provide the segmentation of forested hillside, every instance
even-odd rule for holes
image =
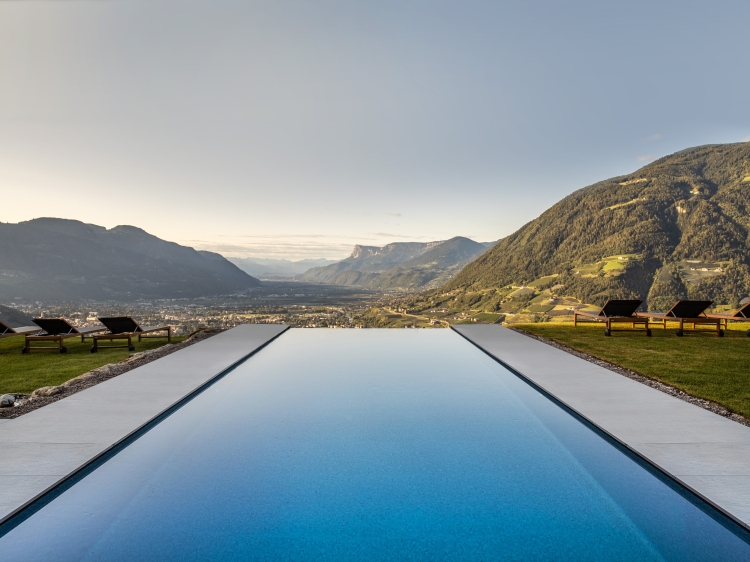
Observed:
[[[606,180],[574,192],[465,267],[441,292],[476,293],[474,305],[500,309],[500,297],[489,289],[525,285],[544,278],[559,293],[599,305],[609,298],[647,298],[650,309],[663,309],[677,298],[705,298],[733,306],[750,294],[750,142],[736,144],[703,146],[682,151],[660,159],[629,175]]]

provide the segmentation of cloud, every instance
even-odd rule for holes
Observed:
[[[394,233],[378,232],[372,232],[367,234],[369,234],[374,236],[394,238],[405,239],[427,239],[430,237],[424,236],[414,236],[403,234]]]
[[[401,213],[397,212],[388,212],[384,214],[395,217],[400,217],[401,215]]]
[[[742,138],[743,142],[750,142],[750,136],[746,136],[748,137]]]
[[[176,242],[201,250],[216,252],[228,257],[241,258],[270,258],[295,260],[313,258],[343,259],[349,255],[355,244],[376,245],[384,244],[383,238],[393,241],[431,241],[437,239],[426,236],[417,236],[399,233],[385,232],[371,232],[364,235],[300,234],[296,233],[276,234],[217,235],[217,239],[183,239]]]
[[[656,133],[654,134],[649,136],[644,139],[644,141],[656,141],[661,139],[662,137],[662,135],[658,133]]]
[[[221,235],[220,233],[219,237],[240,238],[274,239],[299,238],[309,239],[310,238],[330,238],[336,236],[332,236],[320,234],[259,234],[237,235]]]
[[[226,256],[235,257],[252,257],[293,259],[320,258],[344,259],[350,252],[355,242],[312,240],[284,240],[277,237],[270,236],[265,239],[255,239],[246,241],[221,242],[206,240],[181,240],[177,242],[196,248],[194,249],[216,252]]]
[[[654,160],[654,156],[650,155],[641,155],[637,157],[637,161],[642,162],[648,162]]]

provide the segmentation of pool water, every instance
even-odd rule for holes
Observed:
[[[451,330],[290,330],[0,537],[0,552],[4,560],[292,560],[577,560],[750,560],[746,533],[664,477],[648,469]]]

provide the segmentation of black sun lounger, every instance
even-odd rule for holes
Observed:
[[[35,334],[41,331],[41,327],[37,326],[11,327],[0,320],[0,339],[13,336],[31,334]]]
[[[96,327],[80,328],[72,325],[66,320],[62,318],[38,318],[33,320],[43,331],[36,335],[25,335],[25,344],[22,350],[23,354],[30,353],[32,349],[45,350],[56,349],[55,347],[47,346],[31,346],[31,342],[53,341],[58,343],[60,353],[66,353],[67,349],[63,343],[65,339],[80,336],[83,343],[85,337],[90,336],[96,333],[105,331],[106,327]]]
[[[649,319],[635,316],[635,312],[641,305],[644,301],[635,299],[637,300],[608,300],[598,313],[577,311],[574,311],[574,327],[577,326],[579,316],[588,319],[585,321],[606,322],[605,335],[610,336],[612,332],[618,330],[612,326],[615,324],[630,324],[633,330],[638,326],[645,331],[647,336],[651,336],[651,331],[648,325]],[[628,331],[626,329],[619,331]]]
[[[126,347],[133,352],[135,348],[132,342],[132,338],[137,335],[139,343],[144,338],[162,337],[164,336],[146,336],[146,334],[166,331],[167,342],[171,342],[171,326],[157,326],[143,327],[131,317],[98,318],[98,320],[108,329],[108,333],[95,335],[93,339],[94,344],[91,349],[92,354],[97,352],[99,348],[119,348]],[[99,341],[123,340],[127,338],[127,344],[119,345],[99,345]]]
[[[723,321],[725,330],[726,329],[729,321],[750,322],[750,302],[748,302],[738,310],[730,314],[719,314],[705,313],[706,317]],[[750,329],[747,329],[746,335],[750,338]]]
[[[722,320],[708,317],[704,312],[714,303],[711,301],[702,301],[680,300],[675,303],[666,313],[636,313],[637,316],[661,321],[664,329],[669,321],[679,322],[679,327],[676,333],[677,336],[684,336],[685,324],[692,324],[693,330],[699,325],[707,325],[714,326],[717,334],[720,338],[724,336],[724,332],[721,328]]]

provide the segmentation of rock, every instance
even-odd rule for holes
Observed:
[[[123,361],[124,364],[128,364],[141,358],[149,352],[139,352],[135,353],[131,353],[127,359]]]
[[[115,365],[111,364],[109,364],[99,367],[83,374],[73,378],[63,383],[62,386],[67,387],[74,386],[78,384],[82,383],[92,378],[100,376],[105,376],[110,374]]]
[[[85,373],[80,377],[87,377],[104,375],[108,375],[115,366],[114,364],[107,364],[92,370],[87,373]]]
[[[43,387],[36,390],[32,393],[32,397],[47,397],[52,396],[58,394],[65,389],[61,386],[46,386],[48,387]]]
[[[62,384],[63,387],[67,387],[74,386],[83,382],[95,376],[92,372],[88,372],[73,378],[67,381]]]
[[[14,405],[15,401],[15,395],[5,394],[1,396],[0,397],[0,408],[11,407]]]

